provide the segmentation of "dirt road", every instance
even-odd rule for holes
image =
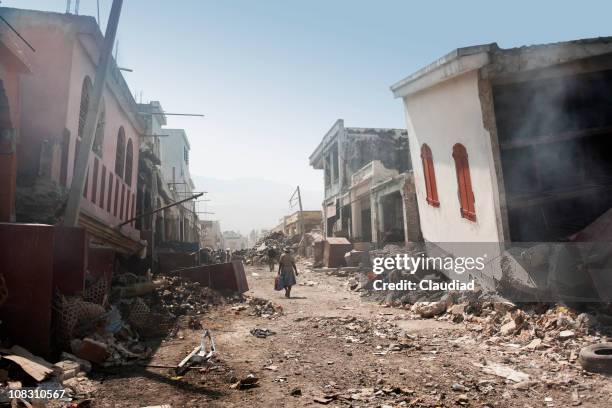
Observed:
[[[408,319],[404,310],[383,307],[377,303],[364,301],[359,294],[346,289],[346,279],[313,272],[302,268],[291,300],[272,289],[272,274],[265,267],[247,267],[250,288],[248,295],[269,300],[282,307],[283,315],[273,318],[249,315],[249,309],[242,310],[234,304],[221,307],[202,317],[202,324],[213,331],[218,350],[217,360],[210,371],[193,370],[177,379],[170,370],[147,368],[116,368],[97,376],[94,406],[140,407],[167,404],[173,407],[242,407],[254,405],[261,407],[302,406],[356,406],[389,407],[399,406],[432,407],[440,406],[515,407],[571,406],[606,407],[612,395],[612,383],[601,376],[582,373],[575,364],[551,362],[551,356],[545,353],[527,352],[500,339],[480,338],[463,325],[445,321]],[[171,339],[162,343],[150,364],[175,365],[198,343],[201,331],[183,328]],[[509,367],[530,378],[513,381],[484,371],[482,365]],[[230,388],[232,383],[252,373],[259,379],[258,387],[242,390]],[[257,338],[249,332],[254,328],[269,329],[276,333],[266,338]]]

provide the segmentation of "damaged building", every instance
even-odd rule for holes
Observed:
[[[161,169],[168,186],[179,201],[195,195],[195,185],[190,175],[189,164],[190,144],[185,130],[164,128],[165,137],[161,138],[161,152],[163,159]],[[199,223],[194,201],[188,201],[178,206],[178,218],[169,218],[166,223],[166,229],[167,241],[174,241],[195,244],[199,243]]]
[[[321,229],[322,221],[322,211],[318,210],[308,210],[300,211],[298,210],[291,214],[282,217],[279,224],[271,231],[275,232],[278,231],[283,232],[284,235],[291,236],[303,233],[307,233],[316,229]]]
[[[415,185],[422,233],[425,241],[438,243],[461,242],[501,242],[500,251],[518,243],[570,241],[612,207],[611,195],[612,163],[606,156],[611,144],[612,78],[612,38],[590,39],[506,49],[490,44],[459,48],[390,87],[396,98],[403,98],[412,162],[422,164],[414,167]],[[486,278],[500,278],[490,270]]]
[[[3,17],[38,50],[27,55],[32,75],[22,76],[20,95],[21,116],[19,140],[17,147],[17,177],[16,218],[17,222],[31,222],[55,224],[61,220],[73,174],[77,150],[83,134],[85,119],[93,90],[93,80],[103,38],[96,21],[92,17],[3,8]],[[132,221],[119,228],[112,228],[134,217],[136,209],[136,191],[140,136],[144,132],[143,123],[137,115],[136,104],[120,71],[113,61],[104,91],[80,209],[79,225],[84,228],[95,242],[125,254],[133,253],[141,249],[140,236]]]
[[[167,137],[162,127],[167,123],[161,104],[157,101],[152,101],[146,104],[138,104],[139,113],[145,125],[145,134],[141,139],[139,161],[139,173],[137,203],[138,213],[144,216],[136,218],[136,226],[141,232],[141,237],[148,242],[147,260],[146,265],[152,268],[157,262],[157,247],[173,237],[172,231],[176,229],[175,225],[180,217],[179,210],[171,204],[178,201],[178,197],[171,188],[161,169],[162,159],[160,138]]]
[[[225,249],[223,234],[220,226],[220,222],[215,220],[200,220],[200,244],[201,248],[210,248],[214,250]]]
[[[420,240],[420,233],[417,208],[415,204],[413,177],[406,130],[345,127],[343,119],[339,119],[326,134],[320,144],[310,156],[310,163],[314,168],[323,170],[324,180],[323,225],[327,236],[345,237],[353,242],[372,243],[379,246],[389,243],[401,243]]]
[[[0,28],[0,185],[4,187],[0,191],[0,222],[15,222],[15,212],[17,157],[16,149],[21,119],[20,110],[20,77],[31,73],[27,60],[25,46],[20,45],[15,38],[8,33],[9,28],[2,24]]]
[[[148,242],[147,263],[154,270],[165,270],[168,265],[179,266],[192,266],[194,253],[200,249],[201,232],[194,201],[188,199],[194,195],[194,185],[189,172],[189,143],[186,133],[183,129],[171,129],[166,127],[167,121],[161,104],[157,101],[138,104],[139,113],[145,125],[146,133],[142,138],[140,149],[138,205],[139,213],[144,215],[136,220],[137,227],[141,229],[141,236]]]
[[[226,248],[233,252],[234,251],[238,251],[242,250],[247,249],[248,245],[248,239],[238,232],[231,230],[229,231],[224,231],[222,235],[224,244]]]

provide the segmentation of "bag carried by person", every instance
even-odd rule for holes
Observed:
[[[274,288],[277,292],[278,291],[282,290],[284,288],[283,281],[281,276],[278,275],[275,277]]]

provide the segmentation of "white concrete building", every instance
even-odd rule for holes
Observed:
[[[190,145],[186,133],[183,129],[176,129],[164,128],[163,131],[167,136],[160,138],[161,160],[161,164],[163,176],[179,201],[193,195],[195,187],[190,174],[189,165]],[[188,242],[199,242],[198,232],[199,228],[198,218],[195,209],[195,205],[194,201],[189,201],[180,205],[179,204],[180,220],[177,224],[177,229],[176,233],[179,241]]]
[[[612,121],[610,97],[612,91],[611,38],[590,39],[501,50],[495,43],[457,49],[393,85],[390,90],[404,103],[422,234],[425,241],[439,244],[456,254],[456,249],[449,243],[482,242],[500,243],[498,252],[503,253],[510,243],[558,241],[570,239],[612,206],[612,162],[602,154],[612,149]],[[500,278],[500,270],[488,270],[486,278]]]

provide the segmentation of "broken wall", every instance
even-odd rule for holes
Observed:
[[[348,187],[351,183],[351,176],[356,172],[367,164],[376,160],[382,162],[385,168],[389,169],[396,170],[400,173],[411,169],[411,162],[409,153],[408,140],[406,131],[394,129],[369,129],[347,128],[347,132],[346,137],[342,139],[342,151],[343,185]]]
[[[497,85],[493,88],[498,132],[511,237],[512,241],[554,241],[565,238],[583,228],[612,206],[612,162],[608,159],[612,147],[612,69],[603,71],[560,76]]]

